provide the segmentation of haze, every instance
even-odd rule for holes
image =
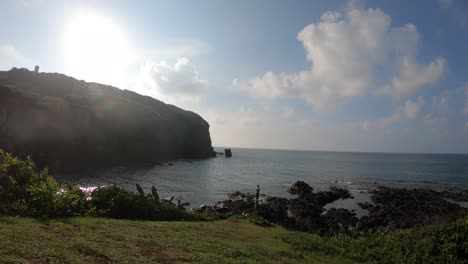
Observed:
[[[198,113],[210,123],[213,146],[348,151],[448,153],[468,153],[468,79],[466,74],[468,55],[468,3],[461,0],[373,1],[186,1],[100,1],[9,0],[0,2],[0,71],[15,67],[32,68],[38,64],[41,71],[63,73],[79,79],[106,84],[138,92]]]

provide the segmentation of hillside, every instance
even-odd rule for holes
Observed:
[[[31,155],[38,163],[59,170],[79,169],[86,167],[119,165],[131,163],[154,163],[158,161],[181,158],[205,158],[213,155],[208,123],[197,114],[127,90],[121,90],[114,87],[78,80],[58,73],[37,73],[22,69],[13,69],[5,72],[0,72],[0,147],[17,155]]]

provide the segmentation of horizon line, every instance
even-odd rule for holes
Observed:
[[[396,152],[388,151],[390,152],[374,151],[358,151],[334,150],[300,149],[275,148],[252,147],[224,146],[213,146],[213,148],[229,148],[238,149],[261,150],[268,150],[287,151],[310,152],[324,152],[341,153],[345,153],[368,154],[399,154],[420,155],[468,155],[468,153],[462,152]]]

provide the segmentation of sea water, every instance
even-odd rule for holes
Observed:
[[[380,185],[395,187],[421,187],[442,190],[455,190],[468,189],[468,155],[448,154],[400,154],[303,151],[249,149],[232,148],[233,157],[229,158],[222,156],[200,160],[179,160],[170,162],[173,166],[166,162],[164,166],[159,165],[144,167],[117,167],[92,171],[57,175],[58,181],[78,184],[83,187],[92,187],[115,184],[128,189],[135,190],[135,184],[140,184],[147,192],[154,185],[162,197],[178,196],[195,206],[212,203],[224,199],[227,193],[238,191],[255,193],[256,186],[260,185],[261,193],[278,196],[288,196],[286,191],[288,184],[298,180],[305,181],[316,190],[324,190],[333,185],[347,188],[355,193]],[[217,148],[218,152],[224,148]]]

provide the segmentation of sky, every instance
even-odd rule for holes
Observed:
[[[210,123],[210,132],[214,146],[333,151],[435,153],[468,153],[468,0],[321,1],[242,0],[156,1],[117,1],[2,0],[0,4],[0,71],[22,66],[31,69],[38,64],[42,72],[59,72],[85,81],[102,83],[144,94],[199,114]]]

